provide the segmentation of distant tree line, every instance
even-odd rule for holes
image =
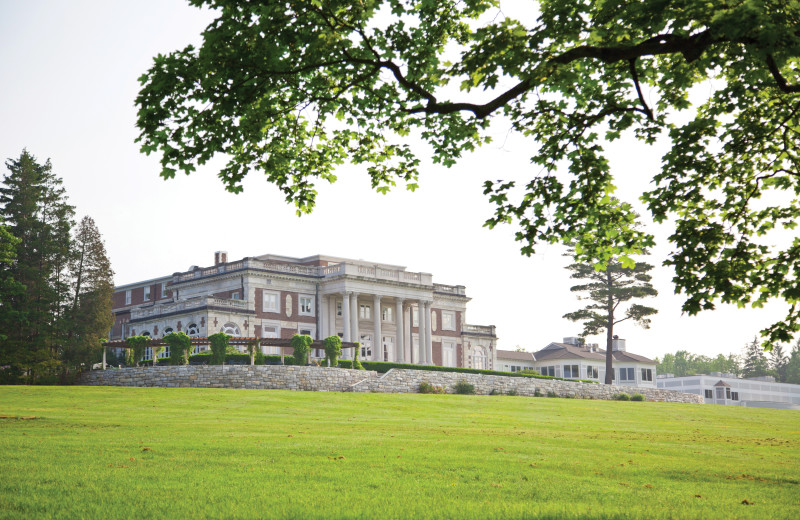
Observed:
[[[664,355],[663,359],[656,358],[658,374],[670,373],[678,377],[715,372],[731,373],[744,378],[767,376],[774,376],[777,382],[800,384],[800,338],[796,342],[787,355],[783,346],[777,343],[767,355],[758,339],[755,338],[745,346],[742,355],[731,354],[727,356],[720,354],[714,357],[693,354],[685,350],[678,350],[673,354],[669,353]]]
[[[16,159],[9,159],[6,164],[8,170],[0,185],[0,383],[48,381],[67,376],[78,367],[100,359],[100,342],[106,338],[112,325],[111,298],[113,291],[113,273],[101,235],[92,219],[86,215],[77,225],[74,220],[75,208],[69,204],[61,179],[53,173],[50,161],[41,164],[26,150]]]

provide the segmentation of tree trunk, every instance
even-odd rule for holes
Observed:
[[[609,385],[613,384],[613,358],[612,354],[613,342],[614,309],[613,304],[613,298],[612,289],[613,283],[609,267],[606,270],[606,278],[608,294],[607,301],[607,325],[606,323],[607,337],[605,366],[605,384]]]

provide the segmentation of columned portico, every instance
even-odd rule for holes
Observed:
[[[381,313],[381,295],[374,295],[373,300],[373,328],[374,332],[373,345],[373,360],[378,361],[383,361],[383,345],[381,327],[382,314]]]
[[[396,345],[395,360],[401,363],[405,362],[405,351],[404,336],[403,332],[404,324],[403,299],[397,299],[395,312],[396,318]]]
[[[337,335],[336,326],[336,299],[335,295],[328,295],[328,299],[327,316],[328,314],[327,323],[327,328],[326,337]]]
[[[350,292],[344,292],[342,298],[343,296],[343,303],[342,307],[343,315],[343,340],[346,342],[351,342],[352,340],[351,330],[350,311]]]

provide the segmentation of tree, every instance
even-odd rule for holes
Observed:
[[[85,216],[78,225],[73,241],[75,253],[69,266],[71,283],[72,301],[68,316],[68,332],[63,353],[63,361],[69,365],[78,365],[82,362],[88,362],[93,354],[101,349],[101,342],[107,337],[114,320],[111,305],[111,301],[114,289],[113,273],[101,235],[92,217]]]
[[[759,377],[769,375],[769,366],[768,361],[760,344],[756,336],[752,342],[746,345],[743,358],[742,376],[746,378]]]
[[[740,371],[738,357],[730,353],[727,357],[722,354],[718,354],[714,359],[707,356],[693,354],[685,350],[679,350],[674,354],[668,353],[664,355],[663,359],[656,358],[659,373],[670,373],[678,377],[700,374],[708,374],[713,372],[730,373],[738,375]]]
[[[20,240],[12,235],[3,224],[2,218],[0,216],[0,364],[4,364],[9,359],[5,348],[7,336],[2,333],[8,330],[13,326],[19,324],[21,320],[19,312],[11,303],[20,296],[24,288],[14,280],[11,269],[16,258],[16,248]]]
[[[59,178],[54,175],[49,161],[42,165],[24,149],[19,159],[6,162],[9,171],[2,181],[0,189],[0,203],[8,232],[20,240],[15,259],[8,269],[8,274],[25,289],[4,303],[17,310],[19,322],[5,325],[0,334],[7,336],[5,350],[9,357],[7,362],[21,371],[30,373],[34,378],[37,374],[56,371],[60,364],[60,356],[67,326],[66,312],[69,306],[68,266],[73,256],[71,233],[74,208],[67,203],[65,191]]]
[[[786,371],[789,360],[789,357],[784,353],[782,345],[775,344],[770,354],[769,367],[775,374],[776,379],[780,382],[786,382],[786,378],[787,374]]]
[[[792,347],[786,367],[786,380],[785,382],[793,384],[800,384],[800,338],[799,338]]]
[[[687,296],[682,309],[691,316],[720,302],[759,307],[774,297],[791,303],[786,318],[761,332],[771,341],[787,341],[800,327],[800,287],[793,274],[800,269],[800,238],[783,248],[772,246],[770,231],[795,228],[800,212],[800,201],[790,195],[800,188],[800,70],[796,67],[800,49],[800,4],[794,0],[732,1],[541,1],[536,14],[519,20],[508,18],[495,0],[393,0],[241,3],[230,0],[191,0],[192,5],[216,9],[217,17],[202,34],[203,44],[156,57],[151,68],[140,77],[137,123],[142,152],[160,152],[163,178],[172,178],[179,169],[187,174],[219,154],[228,161],[218,174],[229,191],[238,192],[248,171],[262,171],[302,213],[314,208],[317,180],[335,181],[335,167],[344,162],[366,165],[374,188],[384,193],[399,181],[415,189],[421,155],[447,167],[488,140],[493,119],[535,140],[531,159],[535,169],[525,178],[486,180],[485,193],[496,209],[487,226],[516,221],[523,254],[532,255],[538,242],[577,242],[580,261],[628,261],[654,242],[651,236],[631,225],[630,206],[608,201],[615,185],[604,147],[625,134],[648,144],[668,142],[660,172],[650,172],[653,188],[641,196],[656,222],[674,221],[673,251],[665,263],[675,268],[675,289]],[[416,151],[403,139],[411,134],[425,140],[432,150]]]
[[[585,293],[578,298],[592,301],[581,310],[563,315],[569,320],[583,323],[584,329],[581,336],[598,334],[602,330],[606,330],[606,369],[605,384],[612,384],[613,370],[613,360],[612,351],[615,325],[630,319],[644,328],[649,328],[650,321],[649,316],[658,313],[656,309],[637,304],[631,304],[624,310],[620,307],[635,299],[656,296],[657,292],[650,283],[651,277],[648,273],[654,266],[641,262],[635,262],[632,268],[626,268],[618,261],[611,261],[603,271],[598,271],[594,265],[578,262],[567,267],[572,273],[570,278],[589,281],[583,284],[574,286],[569,289],[574,292]]]

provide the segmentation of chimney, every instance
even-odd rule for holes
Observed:
[[[217,266],[222,264],[227,263],[227,252],[225,251],[217,251],[214,255],[214,265]]]
[[[580,339],[577,337],[564,337],[563,342],[565,344],[574,346],[578,346],[582,343],[580,343]]]
[[[612,351],[618,351],[625,352],[626,350],[626,346],[625,341],[624,339],[620,339],[616,336],[615,336],[612,341]]]

